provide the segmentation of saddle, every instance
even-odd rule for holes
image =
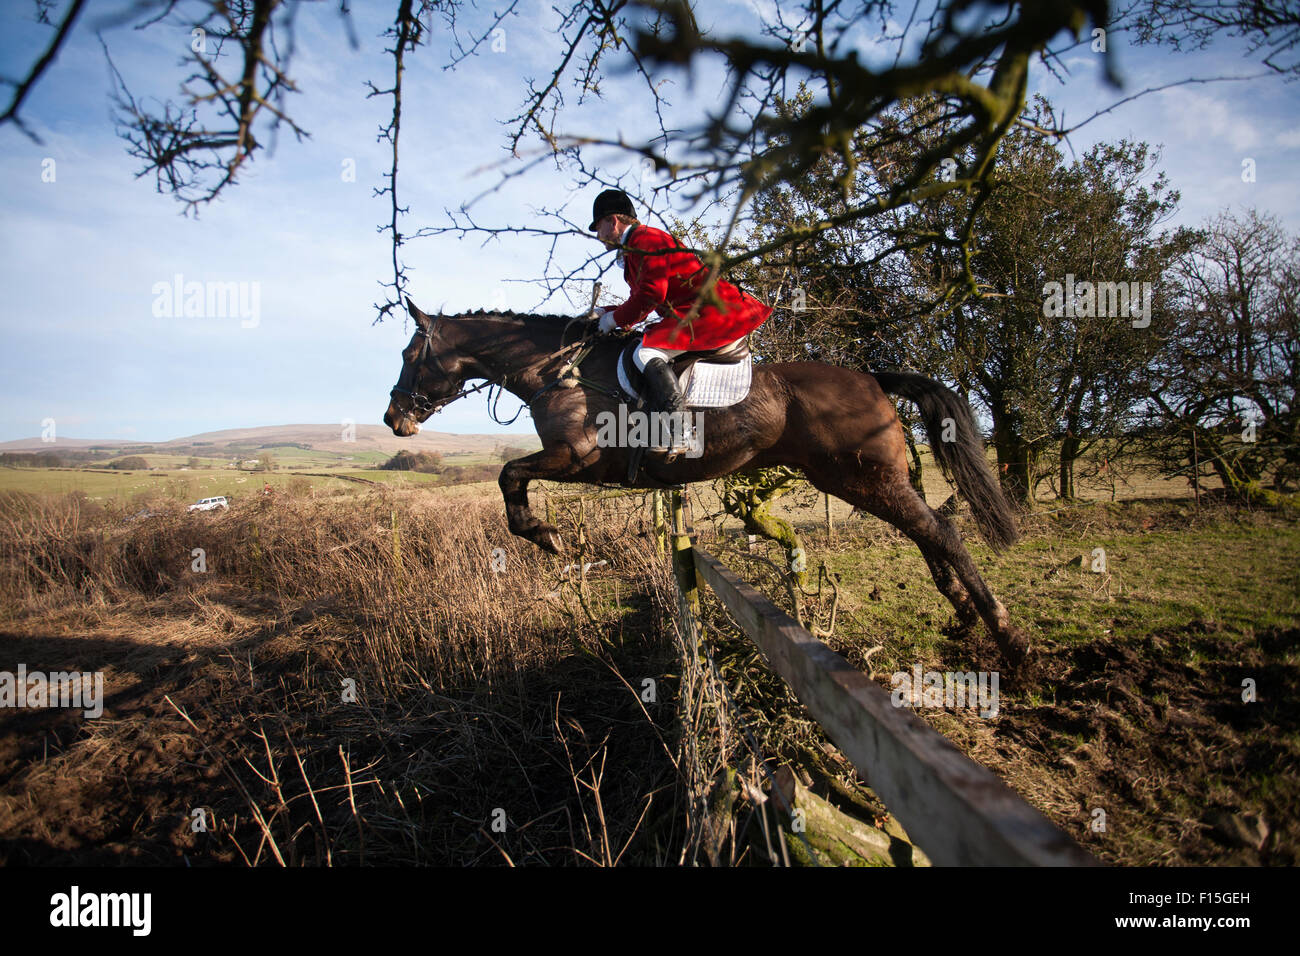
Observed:
[[[752,379],[752,357],[747,336],[717,349],[684,353],[670,360],[669,364],[688,408],[718,408],[731,406],[742,401],[749,395]],[[640,403],[644,388],[644,374],[635,366],[634,355],[641,341],[634,338],[622,351],[617,364],[618,384],[627,397]]]

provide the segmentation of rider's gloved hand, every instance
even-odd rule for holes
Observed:
[[[598,326],[598,331],[603,332],[610,332],[618,330],[620,327],[614,319],[614,312],[617,307],[606,307],[599,319]]]

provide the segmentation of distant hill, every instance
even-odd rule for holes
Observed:
[[[490,454],[499,446],[541,447],[536,436],[512,434],[495,435],[446,433],[426,430],[410,438],[397,437],[383,425],[359,424],[355,426],[355,441],[344,441],[340,425],[293,424],[289,425],[223,430],[197,434],[160,442],[59,438],[55,443],[45,443],[38,437],[0,443],[0,452],[52,452],[62,449],[88,450],[93,447],[117,450],[149,448],[163,455],[171,448],[189,448],[196,444],[211,444],[214,452],[223,451],[230,445],[247,446],[254,449],[261,446],[288,443],[305,445],[317,450],[342,453],[375,451],[391,454],[403,449],[414,452],[433,451],[444,454],[460,452]]]

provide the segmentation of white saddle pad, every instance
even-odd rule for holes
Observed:
[[[702,361],[694,363],[678,380],[687,408],[715,408],[728,407],[744,400],[748,396],[752,381],[752,357],[741,362],[726,364],[713,364]],[[618,362],[617,370],[619,385],[629,396],[640,397],[639,393],[627,380],[622,362]]]
[[[749,395],[752,379],[752,359],[748,358],[741,362],[728,364],[694,363],[686,372],[679,384],[683,391],[686,405],[690,407],[703,408],[727,407],[742,401]]]

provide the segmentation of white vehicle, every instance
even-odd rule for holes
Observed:
[[[198,503],[189,506],[187,511],[206,511],[218,509],[228,509],[229,505],[225,496],[201,499]]]

